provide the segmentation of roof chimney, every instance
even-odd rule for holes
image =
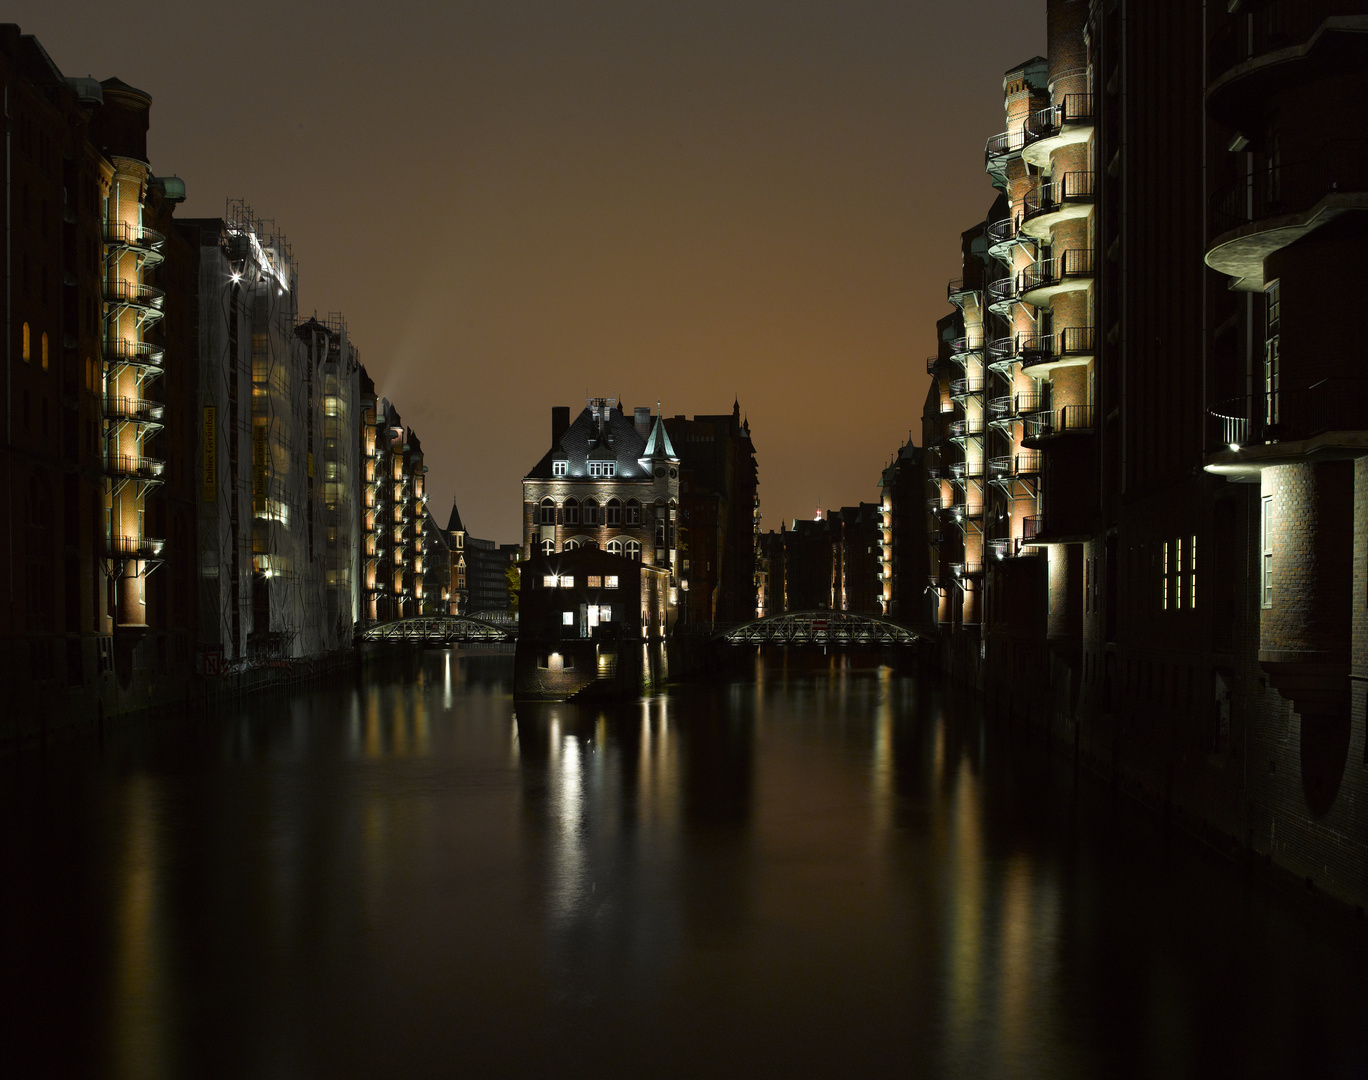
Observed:
[[[557,406],[552,408],[552,446],[557,445],[570,426],[569,406]]]
[[[634,408],[634,426],[637,433],[643,440],[649,438],[651,426],[651,412],[648,406],[639,406]]]

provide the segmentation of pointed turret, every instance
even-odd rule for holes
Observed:
[[[647,459],[678,459],[665,427],[662,416],[658,415],[642,456]]]
[[[465,532],[456,502],[453,496],[453,504],[445,532],[450,533]]]

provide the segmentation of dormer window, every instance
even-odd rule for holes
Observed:
[[[595,478],[615,476],[616,468],[616,461],[589,461],[589,472],[590,476]]]
[[[564,460],[553,461],[553,475],[556,477],[563,477],[567,475],[568,467],[568,462]]]

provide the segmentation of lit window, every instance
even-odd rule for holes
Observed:
[[[567,474],[568,462],[563,460],[553,461],[553,475],[557,477],[563,477]]]
[[[1189,607],[1195,609],[1197,593],[1197,536],[1192,535],[1189,550],[1189,567],[1190,573],[1189,596]]]
[[[565,611],[563,614],[563,625],[568,626],[574,625],[574,611]]]
[[[619,556],[623,555],[623,542],[619,539],[614,539],[609,541],[607,547],[607,551],[611,554]]]
[[[1162,547],[1162,606],[1165,611],[1169,608],[1169,543],[1165,541]]]
[[[608,589],[617,589],[619,586],[619,579],[617,575],[607,575],[604,580],[604,587]]]
[[[611,477],[615,476],[616,466],[616,462],[612,461],[591,461],[589,464],[589,473],[591,477]]]
[[[28,322],[22,323],[21,348],[21,357],[23,361],[27,362],[31,360],[30,328]]]
[[[597,588],[602,587],[602,578],[598,575],[588,575],[586,581],[587,588]]]
[[[554,575],[545,575],[543,579],[543,586],[546,588],[557,588],[557,577]]]
[[[601,623],[606,623],[611,621],[611,606],[600,606],[598,610],[598,618]]]
[[[574,585],[574,578],[570,575],[564,575],[560,577],[560,586],[564,588],[572,588]]]
[[[45,331],[41,336],[41,366],[43,370],[47,370],[49,366],[49,351],[48,336]]]
[[[635,540],[631,540],[627,542],[625,552],[626,557],[638,561],[641,559],[641,546],[639,542]]]
[[[555,548],[554,541],[550,537],[541,542],[541,550],[543,554],[548,555],[554,553]]]

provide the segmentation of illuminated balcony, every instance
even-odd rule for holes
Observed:
[[[1066,405],[1055,411],[1042,412],[1024,419],[1025,429],[1023,444],[1037,450],[1033,443],[1073,436],[1091,435],[1093,431],[1094,417],[1092,405]]]
[[[1270,255],[1347,212],[1368,210],[1368,139],[1329,140],[1306,160],[1258,170],[1217,191],[1211,202],[1209,218],[1214,235],[1204,259],[1208,266],[1233,278],[1233,288],[1259,292],[1265,287],[1264,262]]]
[[[966,305],[978,307],[981,303],[981,289],[972,283],[967,284],[963,278],[950,281],[947,287],[947,301],[963,309]]]
[[[1237,6],[1212,33],[1208,42],[1208,109],[1226,126],[1247,132],[1257,129],[1256,121],[1266,113],[1269,100],[1314,79],[1343,74],[1362,75],[1368,19],[1361,0],[1264,0]]]
[[[113,536],[106,539],[106,550],[111,556],[152,560],[159,559],[165,544],[164,540],[147,537]]]
[[[941,470],[939,465],[927,465],[925,468],[925,474],[928,480],[938,480],[941,475]]]
[[[957,401],[983,393],[984,383],[982,376],[973,376],[951,380],[950,385],[950,397]]]
[[[1021,226],[1021,233],[1036,239],[1049,240],[1051,229],[1061,222],[1084,217],[1090,212],[1094,197],[1094,177],[1091,171],[1066,172],[1053,182],[1036,184],[1026,195]]]
[[[1368,452],[1368,379],[1325,379],[1309,388],[1280,390],[1276,395],[1262,393],[1225,399],[1208,409],[1210,442],[1205,471],[1229,475],[1253,475],[1267,466],[1311,459],[1361,456]]]
[[[953,421],[949,427],[949,435],[952,440],[959,441],[969,438],[981,436],[984,430],[983,417],[974,417]]]
[[[961,482],[965,480],[981,478],[983,474],[983,463],[981,459],[973,459],[952,463],[950,467],[950,475],[952,480]]]
[[[106,470],[111,476],[135,478],[142,480],[153,481],[160,479],[165,467],[165,462],[160,459],[141,455],[111,453],[106,456]]]
[[[1032,377],[1041,378],[1057,368],[1084,365],[1094,358],[1094,331],[1092,327],[1067,327],[1053,334],[1031,334],[1021,335],[1017,344],[1017,353],[1023,367]]]
[[[929,512],[937,513],[948,508],[941,495],[936,495],[927,499],[927,507]]]
[[[163,369],[164,350],[158,345],[120,338],[118,339],[106,339],[102,344],[102,355],[106,363],[116,366],[132,366],[143,370],[147,375],[160,374]]]
[[[928,375],[936,376],[941,369],[942,362],[938,356],[929,356],[926,361],[927,371]]]
[[[1010,217],[989,224],[987,231],[988,254],[993,258],[1005,261],[1009,260],[1013,247],[1023,239],[1020,232],[1020,218]]]
[[[982,577],[985,565],[981,562],[950,562],[950,569],[954,578],[959,579]]]
[[[999,183],[1005,182],[1007,165],[1011,160],[1020,155],[1026,140],[1025,132],[1020,129],[1014,131],[1010,130],[990,137],[985,143],[985,170]]]
[[[1089,93],[1069,93],[1059,103],[1034,112],[1028,117],[1023,134],[1022,158],[1028,163],[1042,169],[1048,168],[1050,155],[1061,147],[1088,141],[1093,125],[1093,95]]]
[[[102,298],[110,304],[130,306],[141,309],[160,312],[164,297],[164,291],[151,285],[121,280],[107,280],[102,283]]]
[[[1030,477],[1039,475],[1041,468],[1041,452],[1034,450],[1024,450],[1013,455],[994,457],[989,462],[989,470],[991,478]]]
[[[1022,418],[1037,414],[1049,408],[1049,391],[1047,385],[1034,390],[1020,391],[1013,394],[995,398],[988,404],[993,423],[1010,423]]]
[[[108,397],[104,402],[104,416],[119,425],[128,424],[139,425],[147,434],[160,429],[165,406],[161,403],[147,399],[122,397]]]
[[[991,282],[988,287],[988,307],[991,312],[1000,316],[1006,316],[1012,304],[1019,300],[1019,294],[1016,279],[1010,275]]]
[[[968,360],[977,356],[981,353],[983,342],[981,335],[968,335],[953,339],[950,344],[951,359],[962,365]]]
[[[1092,283],[1094,262],[1092,249],[1067,249],[1057,257],[1040,262],[1022,271],[1018,278],[1018,291],[1022,301],[1038,307],[1048,306],[1053,297],[1060,293],[1076,291],[1088,288]]]

